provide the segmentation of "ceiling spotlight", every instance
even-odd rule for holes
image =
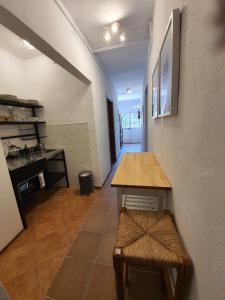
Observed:
[[[111,30],[113,34],[114,34],[118,33],[120,25],[120,23],[118,22],[113,22],[111,25]]]
[[[105,26],[104,37],[104,39],[108,42],[112,40],[116,42],[117,43],[121,42],[125,42],[126,38],[126,36],[125,32],[123,28],[121,28],[121,25],[118,21],[114,22]]]
[[[127,88],[126,90],[127,94],[131,94],[132,93],[132,89],[131,88]]]
[[[104,35],[106,41],[110,41],[111,40],[111,36],[109,30],[107,29],[105,33],[105,37]]]
[[[125,33],[121,33],[123,34],[120,34],[120,41],[123,42],[126,40]]]
[[[35,48],[34,46],[27,41],[25,40],[23,40],[23,42],[27,49],[32,50],[36,49]]]

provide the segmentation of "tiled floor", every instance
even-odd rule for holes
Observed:
[[[46,299],[61,300],[116,300],[116,295],[112,256],[113,246],[115,245],[118,217],[117,210],[116,189],[108,187],[110,180],[109,178],[105,185],[94,202],[86,220],[82,226],[81,230],[69,251],[65,257],[63,264],[50,288],[47,293]],[[127,299],[132,300],[161,300],[166,299],[162,288],[160,274],[157,272],[147,272],[139,269],[130,268],[129,275],[130,286],[127,290]]]
[[[59,189],[53,189],[44,194],[42,198],[42,202],[31,211],[27,216],[28,228],[21,233],[7,248],[0,253],[0,280],[4,285],[10,295],[12,300],[38,300],[43,299],[62,262],[77,234],[79,233],[80,227],[83,223],[91,206],[99,191],[95,191],[90,197],[84,198],[79,196],[78,190],[71,188],[63,188]]]
[[[142,148],[141,144],[124,144],[121,150],[121,154],[128,152],[142,152]]]
[[[117,210],[116,189],[109,187],[118,162],[113,168],[111,173],[107,179],[102,190],[96,191],[89,197],[82,198],[74,188],[54,190],[49,191],[41,203],[27,215],[29,227],[17,237],[0,255],[0,279],[10,295],[12,300],[39,300],[43,299],[64,300],[116,300],[113,266],[112,268],[112,249],[115,242],[118,218]],[[164,298],[158,273],[152,273],[131,269],[129,273],[130,283],[127,293],[127,300],[160,300]],[[122,153],[133,150],[139,151],[135,144],[123,148]]]

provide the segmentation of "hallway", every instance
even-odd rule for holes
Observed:
[[[127,152],[142,152],[141,145],[142,144],[124,144],[121,150],[120,155]]]
[[[165,279],[163,285],[159,271],[130,268],[126,300],[165,300],[165,283],[168,290],[168,298],[187,300],[224,300],[225,264],[225,186],[225,84],[225,0],[113,0],[20,0],[0,0],[0,178],[0,299],[5,288],[10,300],[116,300],[112,252],[116,237],[118,221],[117,197],[123,195],[122,202],[128,209],[139,211],[134,213],[144,225],[151,223],[158,238],[156,244],[166,244],[161,257],[157,247],[151,245],[150,226],[143,227],[134,217],[134,223],[120,223],[120,232],[125,241],[114,254],[123,256],[121,260],[162,268]],[[145,211],[165,210],[165,214],[171,215],[170,224],[174,223],[188,259],[174,256],[173,249],[178,249],[168,234],[169,225],[163,223],[159,230],[149,213],[140,213],[141,208]],[[81,172],[85,187],[94,192],[86,198],[80,195]],[[119,168],[119,164],[125,152],[144,152],[126,155]],[[123,298],[123,287],[118,293],[118,298]],[[122,271],[122,264],[118,263],[118,271]],[[184,276],[188,283],[181,283]],[[139,242],[139,234],[144,241]]]
[[[97,300],[116,300],[112,254],[113,247],[115,243],[116,237],[118,219],[117,202],[116,198],[117,196],[116,189],[110,187],[111,179],[116,171],[117,163],[113,168],[104,186],[99,192],[93,202],[91,207],[78,235],[64,259],[61,267],[55,279],[47,293],[46,299],[65,300],[74,299]],[[166,299],[165,291],[162,284],[160,272],[152,270],[151,272],[138,269],[133,266],[129,268],[129,285],[127,291],[127,300],[162,300]],[[125,145],[120,156],[118,161],[120,161],[123,153],[127,152],[140,151],[139,145]],[[84,197],[84,201],[88,200]]]

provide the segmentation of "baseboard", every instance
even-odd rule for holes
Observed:
[[[104,180],[102,184],[103,185],[95,185],[94,188],[99,189],[101,189],[104,185],[108,178],[112,170],[112,165],[110,169],[110,170]],[[119,157],[120,157],[121,153],[122,148],[121,150],[120,148],[119,154],[117,156],[117,161]]]
[[[120,147],[120,150],[116,158],[118,161],[118,159],[121,154],[122,147],[121,149]]]
[[[97,186],[96,185],[97,189],[101,189],[104,185],[108,178],[112,170],[112,166],[106,177],[105,178],[105,179],[102,184],[101,186]]]
[[[94,186],[94,189],[100,190],[101,188],[102,190],[102,186]]]

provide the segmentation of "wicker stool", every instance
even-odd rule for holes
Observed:
[[[150,268],[156,268],[162,272],[166,285],[169,299],[179,300],[183,299],[183,293],[186,282],[192,270],[192,263],[189,257],[185,251],[179,238],[174,224],[172,218],[171,214],[167,211],[156,212],[131,210],[122,209],[120,215],[117,240],[116,245],[113,251],[113,261],[115,273],[117,293],[117,300],[125,300],[125,283],[124,277],[126,277],[126,284],[127,282],[127,267],[129,264],[146,266]],[[171,268],[175,268],[177,273],[176,280],[173,287],[172,287],[170,275]]]

